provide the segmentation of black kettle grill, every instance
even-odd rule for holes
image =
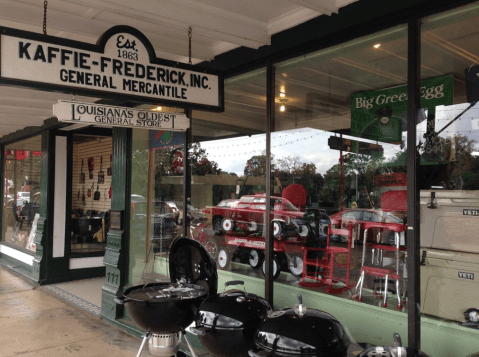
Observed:
[[[225,291],[221,294],[211,295],[202,302],[196,317],[196,327],[190,329],[197,334],[202,344],[209,353],[216,357],[231,357],[248,356],[248,351],[254,347],[254,335],[258,327],[262,321],[272,310],[268,302],[260,296],[248,293],[245,290],[234,289]],[[244,285],[244,281],[231,281],[225,283],[225,287],[233,285]]]
[[[136,324],[146,331],[139,352],[136,356],[140,356],[146,342],[149,341],[149,348],[151,355],[165,357],[175,356],[178,352],[181,337],[180,332],[184,336],[193,357],[196,356],[186,336],[185,330],[193,321],[201,303],[207,296],[216,294],[218,280],[216,266],[209,254],[201,244],[194,240],[187,238],[179,238],[173,242],[170,249],[169,260],[170,282],[151,283],[133,286],[125,290],[122,296],[116,299],[117,303],[124,304],[127,310]]]
[[[271,312],[259,327],[255,335],[255,340],[256,348],[248,352],[251,357],[267,357],[271,356],[298,357],[347,357],[350,340],[349,336],[339,321],[331,315],[323,311],[312,309],[307,309],[302,303],[302,297],[298,294],[298,303],[294,308]]]

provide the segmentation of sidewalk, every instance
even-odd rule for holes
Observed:
[[[20,356],[27,357],[103,357],[107,356],[124,357],[136,356],[141,343],[140,339],[131,335],[93,314],[58,297],[54,294],[29,282],[0,265],[0,357]],[[144,351],[145,356],[149,355],[148,351]]]

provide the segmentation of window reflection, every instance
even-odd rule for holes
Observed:
[[[7,145],[5,146],[4,171],[5,181],[3,207],[3,224],[2,241],[27,250],[33,252],[36,250],[34,239],[39,216],[41,197],[40,189],[41,179],[41,136],[36,136],[31,138]]]

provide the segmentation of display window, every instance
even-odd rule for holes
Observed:
[[[154,282],[164,280],[169,281],[169,272],[168,267],[170,247],[173,241],[180,236],[185,219],[183,213],[183,183],[185,132],[173,132],[133,129],[132,134],[131,177],[130,196],[131,201],[130,214],[129,259],[128,285]],[[198,215],[204,214],[189,204],[187,220],[188,222]],[[175,112],[176,109],[163,107],[161,111]]]
[[[479,246],[478,242],[479,216],[479,107],[477,103],[479,99],[478,63],[479,51],[477,44],[479,33],[476,25],[479,14],[478,2],[424,19],[421,37],[422,46],[421,61],[423,78],[439,75],[448,75],[452,82],[449,88],[438,86],[421,89],[424,96],[439,97],[452,91],[452,99],[448,104],[423,107],[426,119],[417,125],[420,165],[418,179],[420,194],[420,204],[421,308],[423,315],[429,318],[445,320],[461,325],[475,328],[479,327],[479,309],[476,297],[479,291]]]
[[[225,80],[225,113],[216,114],[194,111],[192,121],[193,142],[189,151],[191,159],[191,204],[198,209],[199,215],[190,222],[190,237],[203,244],[217,264],[220,284],[230,280],[245,281],[245,289],[249,292],[264,296],[264,272],[263,268],[265,243],[264,225],[265,227],[266,158],[266,70],[263,68],[256,71]]]
[[[105,251],[109,222],[108,212],[111,207],[111,186],[112,174],[111,170],[112,160],[112,137],[74,134],[73,138],[72,175],[72,200],[70,225],[71,237],[71,255],[99,254]]]
[[[12,245],[17,248],[21,248],[34,253],[36,250],[34,239],[39,216],[41,197],[40,189],[41,177],[41,136],[39,135],[11,144],[5,145],[4,162],[4,187],[2,231],[2,242]]]

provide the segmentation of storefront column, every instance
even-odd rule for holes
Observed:
[[[51,225],[48,217],[50,197],[49,192],[50,179],[52,178],[54,174],[53,170],[50,166],[51,159],[50,155],[54,151],[51,147],[53,144],[53,136],[51,131],[44,131],[42,134],[42,140],[41,149],[42,153],[41,170],[41,189],[40,216],[37,225],[37,230],[35,236],[34,242],[36,246],[36,251],[32,267],[32,278],[39,283],[47,279],[47,255],[51,254],[52,242],[48,238],[51,234]]]
[[[269,61],[267,68],[267,104],[266,113],[267,117],[266,140],[266,183],[265,187],[266,195],[266,206],[265,215],[266,219],[265,237],[268,237],[265,242],[265,258],[266,262],[265,271],[265,297],[272,307],[273,305],[273,298],[274,294],[273,289],[274,284],[273,273],[274,242],[274,238],[272,232],[272,222],[270,222],[270,213],[272,208],[270,206],[271,201],[270,197],[271,191],[271,131],[274,131],[275,123],[275,69],[272,63]]]
[[[113,138],[112,183],[111,210],[121,212],[121,223],[118,228],[111,228],[107,235],[107,244],[104,259],[104,264],[106,267],[106,274],[105,283],[102,288],[101,316],[112,321],[123,316],[123,306],[115,303],[115,298],[125,284],[127,271],[127,238],[129,235],[130,210],[129,209],[130,201],[131,159],[131,129],[113,128]]]
[[[416,20],[410,20],[408,28],[408,100],[407,123],[407,224],[407,262],[408,280],[407,284],[408,298],[407,310],[408,312],[408,347],[419,350],[421,337],[420,330],[420,261],[419,257],[420,253],[419,196],[419,189],[416,180],[419,164],[419,153],[416,147],[416,130],[418,111],[420,108],[420,81],[421,49],[420,42],[421,38],[420,25],[420,19]]]

